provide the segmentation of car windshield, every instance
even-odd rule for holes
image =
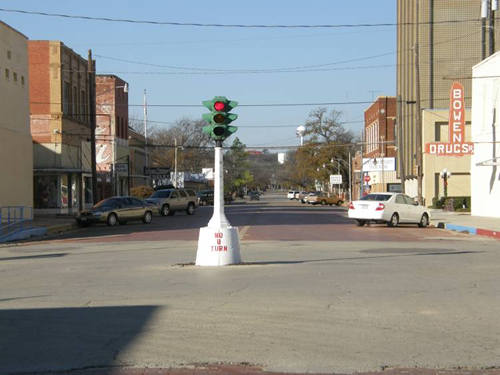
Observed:
[[[388,201],[392,196],[393,195],[385,194],[368,194],[360,199],[360,200],[367,201]]]
[[[170,195],[170,191],[169,191],[160,190],[155,192],[149,197],[152,198],[168,198]]]
[[[108,207],[114,207],[117,203],[117,199],[115,198],[111,199],[106,199],[102,200],[95,204],[92,208],[97,209],[97,208]]]

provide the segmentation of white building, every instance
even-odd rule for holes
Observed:
[[[500,52],[498,52],[473,67],[472,92],[472,112],[471,137],[474,144],[474,153],[471,158],[471,214],[477,216],[500,217],[500,128],[499,124],[500,112]]]

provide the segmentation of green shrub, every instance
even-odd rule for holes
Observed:
[[[448,197],[446,198],[442,197],[440,198],[434,197],[432,201],[433,202],[432,207],[434,208],[441,209],[446,208],[452,206],[454,211],[470,212],[471,202],[471,198],[468,196],[461,196],[457,197]]]

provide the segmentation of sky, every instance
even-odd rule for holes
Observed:
[[[196,0],[171,1],[167,0],[88,0],[84,1],[38,0],[0,0],[0,19],[33,40],[59,40],[86,59],[91,48],[98,74],[115,74],[129,83],[129,118],[143,120],[144,89],[147,95],[149,127],[167,128],[182,118],[198,119],[208,111],[200,103],[216,96],[225,96],[241,104],[232,111],[240,116],[232,125],[238,126],[237,137],[248,146],[271,147],[299,145],[296,128],[305,123],[311,111],[320,107],[341,111],[345,127],[360,135],[365,111],[377,96],[394,96],[396,91],[396,26],[363,27],[359,24],[396,24],[396,0],[311,0],[307,1],[287,0],[218,1]],[[82,16],[147,21],[229,25],[348,25],[352,27],[265,28],[175,25],[88,20],[7,12],[6,9]],[[318,103],[337,103],[324,106]]]

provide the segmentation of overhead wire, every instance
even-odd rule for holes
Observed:
[[[431,24],[435,25],[442,24],[451,24],[475,22],[480,22],[481,18],[474,18],[462,20],[451,20],[433,21],[398,23],[391,22],[379,23],[364,23],[342,24],[297,24],[293,25],[279,24],[233,24],[211,23],[189,22],[160,21],[123,18],[88,16],[46,12],[15,9],[0,8],[1,12],[15,13],[51,17],[97,21],[120,23],[146,24],[162,26],[176,26],[199,27],[245,28],[297,29],[301,28],[311,29],[320,28],[365,28],[394,26],[421,25],[426,25]]]

